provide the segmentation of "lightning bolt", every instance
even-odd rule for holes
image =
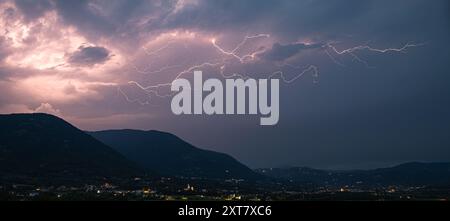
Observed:
[[[172,40],[171,40],[161,47],[155,50],[152,50],[152,51],[145,47],[141,47],[143,48],[145,53],[150,56],[158,56],[159,52],[160,52],[168,48],[173,44],[176,43]]]
[[[129,81],[128,83],[136,86],[148,94],[152,94],[158,97],[163,98],[170,97],[174,95],[174,93],[162,94],[159,93],[159,89],[162,87],[170,87],[173,81],[181,77],[186,74],[190,73],[194,70],[202,68],[207,66],[210,67],[220,67],[220,73],[223,78],[230,78],[234,77],[247,78],[247,76],[237,74],[225,75],[223,71],[225,69],[225,65],[223,61],[216,63],[207,62],[196,65],[189,67],[182,71],[177,74],[175,78],[173,78],[171,82],[157,84],[153,85],[145,86],[135,81]],[[264,52],[262,50],[258,50],[254,52],[240,56],[237,54],[241,47],[245,45],[249,40],[253,39],[262,38],[266,38],[271,37],[267,34],[257,34],[259,35],[247,36],[231,51],[227,51],[223,49],[217,44],[215,38],[211,39],[211,42],[214,48],[215,48],[221,53],[226,56],[231,56],[243,63],[249,58],[254,59],[256,54]],[[163,67],[158,70],[154,71],[143,70],[139,69],[135,64],[133,67],[138,73],[147,74],[158,73],[168,69],[181,66],[179,65],[167,66]],[[169,47],[173,42],[169,42],[164,46],[153,51],[149,51],[146,49],[146,54],[150,56],[158,56],[158,53]],[[130,99],[121,89],[119,93],[123,94],[128,102],[137,102],[141,104],[145,104],[139,100],[134,99]]]
[[[301,77],[305,74],[310,72],[312,73],[311,75],[313,78],[313,83],[318,83],[318,81],[317,79],[319,75],[319,71],[316,65],[310,65],[306,68],[304,68],[297,66],[296,66],[286,63],[287,64],[283,64],[283,66],[288,66],[295,69],[300,70],[300,72],[294,77],[290,79],[287,79],[282,71],[276,71],[274,72],[268,76],[268,79],[271,79],[277,75],[280,75],[280,79],[285,83],[288,84],[292,83]]]
[[[157,97],[164,98],[173,96],[175,92],[161,94],[159,89],[166,87],[170,87],[173,81],[180,78],[185,75],[193,73],[193,71],[206,67],[220,68],[220,75],[225,79],[234,78],[249,79],[248,75],[237,73],[225,74],[225,70],[227,66],[226,58],[230,57],[242,64],[255,60],[259,54],[263,53],[267,50],[266,48],[258,49],[246,54],[239,53],[241,50],[250,40],[264,38],[270,38],[270,34],[256,34],[258,35],[245,36],[242,41],[237,44],[232,50],[226,50],[220,46],[215,38],[210,39],[211,46],[225,58],[217,62],[205,62],[188,67],[177,73],[175,77],[169,82],[155,84],[145,86],[136,81],[129,81],[128,84],[134,85],[145,92],[150,97],[153,95]],[[368,45],[361,45],[350,48],[339,50],[332,43],[328,43],[322,46],[326,55],[337,65],[345,68],[345,64],[339,61],[335,56],[341,56],[348,55],[352,57],[354,61],[362,63],[367,67],[370,67],[367,61],[358,56],[357,52],[362,51],[368,51],[382,54],[391,52],[400,53],[405,53],[410,48],[420,46],[424,44],[418,44],[408,43],[399,48],[375,48]],[[313,83],[318,83],[319,69],[316,65],[309,65],[305,68],[284,62],[284,63],[277,65],[280,69],[269,74],[266,78],[271,79],[277,77],[286,84],[291,84],[309,72],[313,79]],[[143,74],[150,74],[159,73],[174,68],[181,67],[181,65],[169,65],[156,70],[150,71],[147,69],[142,70],[133,65],[136,72]],[[159,56],[160,53],[170,47],[174,42],[170,40],[167,44],[155,50],[151,51],[144,47],[145,54],[149,56]],[[144,105],[150,104],[149,100],[145,101],[137,99],[131,99],[119,88],[118,90],[125,98],[129,102]],[[286,67],[294,69],[296,73],[294,77],[288,78],[282,68]]]
[[[215,38],[211,39],[211,42],[214,47],[220,52],[225,55],[234,57],[242,63],[244,63],[246,59],[250,59],[253,60],[257,54],[262,53],[266,50],[265,49],[256,51],[252,53],[241,56],[240,57],[237,53],[241,48],[243,46],[248,42],[248,40],[260,38],[268,38],[271,36],[268,34],[259,34],[257,35],[251,36],[247,36],[231,51],[227,51],[222,48],[216,43],[216,39]]]
[[[357,61],[364,64],[365,66],[370,68],[372,66],[369,66],[368,62],[364,60],[356,54],[356,52],[361,51],[368,51],[378,53],[386,53],[391,52],[402,53],[406,53],[406,52],[409,48],[422,46],[426,44],[424,43],[417,44],[409,43],[408,43],[399,48],[386,48],[384,49],[374,48],[368,45],[361,45],[350,48],[339,50],[331,43],[327,43],[328,44],[324,45],[325,48],[325,52],[330,58],[333,62],[340,66],[345,66],[345,65],[338,61],[335,57],[331,55],[327,49],[329,49],[333,52],[338,55],[349,55],[354,59],[352,60]]]
[[[139,99],[133,99],[129,98],[129,96],[122,90],[120,86],[118,88],[117,86],[118,93],[122,94],[121,95],[125,97],[126,101],[130,102],[131,103],[137,103],[141,105],[148,105],[151,103],[147,101],[142,101]]]
[[[174,93],[162,94],[164,95],[159,94],[159,90],[158,89],[162,87],[169,87],[171,86],[173,81],[180,78],[181,77],[185,74],[190,73],[194,70],[199,69],[203,67],[209,66],[210,67],[215,67],[223,64],[221,63],[212,63],[206,62],[199,65],[195,65],[188,68],[178,73],[177,75],[171,82],[165,83],[155,84],[157,85],[144,86],[139,83],[135,81],[130,81],[127,83],[131,84],[135,84],[134,85],[148,93],[152,93],[157,96],[162,98],[174,96]]]

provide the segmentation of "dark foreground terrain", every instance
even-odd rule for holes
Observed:
[[[169,133],[154,131],[121,130],[94,132],[83,132],[60,118],[47,114],[14,114],[0,116],[0,200],[248,200],[321,200],[433,200],[448,201],[450,197],[450,163],[407,163],[392,167],[369,170],[338,171],[313,169],[305,167],[271,168],[252,170],[229,155],[198,148]]]

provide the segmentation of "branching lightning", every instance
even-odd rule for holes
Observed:
[[[248,40],[260,38],[268,38],[271,36],[268,34],[260,34],[252,36],[247,36],[231,51],[227,51],[222,48],[218,45],[217,46],[216,40],[215,38],[211,39],[211,42],[214,47],[220,52],[225,55],[234,57],[242,63],[244,63],[246,59],[250,59],[253,60],[257,54],[262,53],[266,50],[265,49],[261,50],[258,50],[249,54],[246,54],[242,56],[240,56],[237,54],[241,47],[245,45],[248,41]]]
[[[173,81],[182,77],[183,75],[191,73],[195,70],[207,67],[219,68],[220,74],[224,79],[234,78],[249,79],[248,75],[238,73],[224,74],[228,63],[226,58],[230,58],[234,59],[240,63],[245,64],[254,61],[259,58],[258,55],[264,53],[267,49],[263,47],[245,54],[240,51],[251,40],[263,38],[270,38],[270,34],[256,34],[258,35],[247,36],[230,51],[223,48],[218,44],[215,38],[210,39],[211,46],[225,58],[217,62],[205,62],[188,67],[177,73],[175,77],[169,82],[155,84],[145,86],[135,81],[129,81],[128,83],[142,90],[150,97],[153,95],[162,98],[172,97],[174,93],[167,93],[161,94],[159,89],[170,87]],[[346,55],[351,56],[353,60],[361,63],[370,68],[369,64],[356,53],[359,51],[366,51],[384,54],[389,52],[404,53],[410,48],[420,46],[424,44],[416,44],[408,43],[399,48],[386,48],[382,49],[372,47],[368,45],[361,45],[350,48],[339,50],[331,43],[327,43],[322,47],[326,55],[330,58],[332,62],[341,67],[347,66],[338,60],[335,56],[342,56]],[[297,80],[309,72],[313,79],[313,83],[318,83],[319,69],[316,65],[309,65],[305,67],[296,66],[285,62],[277,65],[280,69],[270,73],[266,78],[271,79],[277,77],[286,84],[290,84]],[[167,70],[181,67],[183,65],[170,65],[151,71],[147,68],[143,70],[134,65],[135,72],[143,74],[153,74],[162,72]],[[170,47],[175,41],[171,41],[156,50],[150,51],[145,47],[145,55],[158,57],[160,53]],[[131,99],[119,88],[118,90],[125,98],[129,102],[145,105],[151,104],[148,100],[144,101],[137,99]],[[288,78],[282,69],[287,67],[293,69],[297,72],[294,77]],[[151,63],[149,67],[153,65]]]
[[[327,49],[329,49],[334,53],[337,55],[349,55],[354,59],[352,60],[357,61],[364,64],[366,67],[370,67],[367,61],[366,61],[356,54],[355,52],[360,51],[368,51],[378,53],[386,53],[390,52],[405,53],[409,48],[416,47],[424,45],[424,43],[418,44],[408,43],[403,46],[399,48],[386,48],[384,49],[374,48],[368,45],[363,45],[357,46],[350,48],[344,49],[339,51],[332,43],[327,43],[329,44],[324,45],[325,49],[325,52],[330,58],[333,62],[340,66],[345,66],[345,65],[338,61],[336,58],[331,55]]]
[[[141,105],[148,105],[150,104],[148,100],[146,101],[142,101],[139,99],[133,99],[129,98],[129,96],[122,90],[120,86],[118,88],[117,86],[118,93],[119,93],[124,96],[127,101],[131,103],[137,103]]]

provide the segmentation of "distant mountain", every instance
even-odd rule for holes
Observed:
[[[215,178],[221,179],[232,178],[239,178],[251,180],[263,177],[256,173],[230,156],[225,154],[201,149],[195,147],[172,134],[163,132],[155,131],[123,130],[107,130],[109,131],[90,132],[91,135],[106,144],[114,148],[125,156],[146,168],[163,174],[190,177]]]
[[[140,172],[136,165],[114,150],[63,120],[57,117],[46,114],[12,114],[8,115],[0,115],[0,173],[3,176],[30,176],[38,178],[43,177],[64,177],[76,179],[80,177],[88,177],[129,176]]]
[[[290,167],[288,168],[270,168],[256,169],[255,171],[259,173],[268,177],[297,183],[306,184],[325,184],[329,182],[333,179],[333,173],[323,170],[315,169],[307,167]]]
[[[392,167],[369,170],[357,170],[343,171],[323,170],[313,169],[305,167],[279,168],[256,169],[257,172],[266,176],[278,179],[301,184],[332,185],[350,185],[373,186],[400,185],[416,186],[427,185],[450,185],[450,163],[425,163],[411,162]]]
[[[366,174],[363,173],[368,182],[380,183],[395,184],[406,184],[425,185],[429,184],[438,185],[450,185],[450,163],[429,163],[411,162],[388,168],[383,168],[372,170],[367,171]]]

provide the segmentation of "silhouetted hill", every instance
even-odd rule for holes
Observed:
[[[424,185],[430,184],[437,185],[450,185],[450,163],[429,163],[409,162],[411,163],[400,164],[400,165],[388,168],[383,168],[372,170],[367,171],[367,178],[368,182],[380,183],[393,184],[402,184],[409,185],[407,184]]]
[[[369,170],[336,171],[328,170],[320,170],[303,167],[279,168],[257,169],[256,171],[261,174],[274,178],[292,182],[296,182],[302,184],[331,185],[349,185],[372,186],[401,185],[413,186],[432,185],[450,185],[450,163],[425,163],[411,162],[392,167]]]
[[[138,163],[146,168],[163,174],[188,177],[219,178],[221,179],[230,178],[255,179],[263,176],[256,173],[230,156],[222,153],[199,149],[177,137],[169,133],[154,131],[124,130],[107,130],[109,131],[90,132],[90,134],[99,140],[112,147],[130,159]]]
[[[53,178],[64,177],[68,178],[87,177],[129,176],[138,173],[137,166],[119,153],[58,117],[46,114],[12,114],[8,115],[0,115],[0,173],[6,176],[18,176],[49,177]]]

